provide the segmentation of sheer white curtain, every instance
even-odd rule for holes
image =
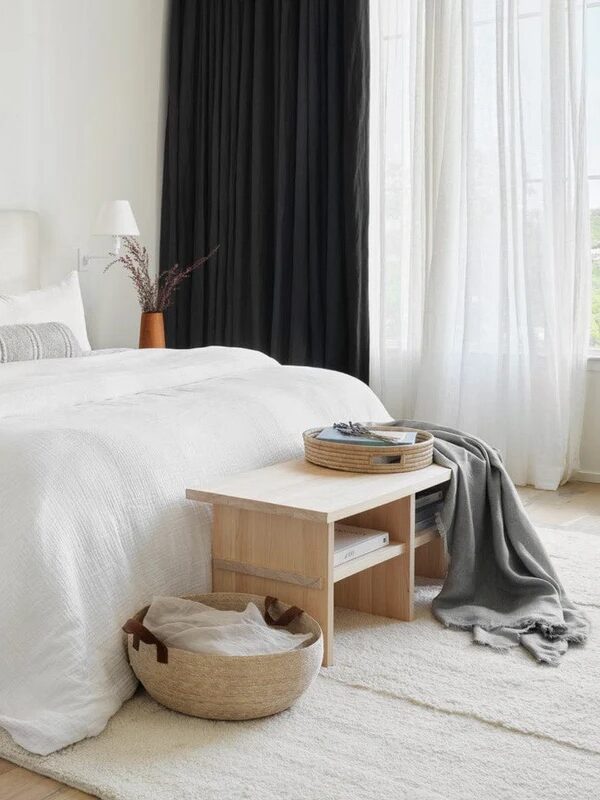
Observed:
[[[370,279],[372,385],[393,415],[424,419],[472,432],[499,449],[515,482],[554,489],[576,464],[582,420],[586,352],[589,334],[590,249],[585,149],[584,46],[585,3],[570,0],[371,0]]]

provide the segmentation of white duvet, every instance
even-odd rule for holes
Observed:
[[[241,349],[213,347],[186,351],[123,351],[87,357],[0,365],[0,724],[26,749],[43,755],[88,736],[96,735],[134,690],[136,681],[127,663],[119,626],[155,595],[210,591],[210,507],[185,500],[185,487],[196,485],[208,476],[245,470],[302,455],[302,430],[341,419],[388,419],[383,406],[367,386],[347,375],[320,369],[281,366],[261,353]]]

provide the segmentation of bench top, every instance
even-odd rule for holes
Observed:
[[[402,498],[431,487],[447,482],[451,476],[451,470],[435,465],[406,473],[370,474],[345,472],[319,467],[301,458],[250,471],[211,479],[199,488],[189,488],[186,492],[187,499],[248,510],[287,515],[292,517],[330,523]]]

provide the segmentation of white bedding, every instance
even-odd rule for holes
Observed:
[[[213,347],[186,351],[120,351],[84,358],[7,364],[0,366],[0,722],[24,748],[43,755],[82,738],[98,734],[136,686],[126,659],[119,628],[129,616],[156,595],[210,591],[210,507],[184,500],[185,488],[211,475],[245,470],[302,455],[302,430],[341,419],[389,419],[382,405],[367,386],[344,374],[311,368],[284,367],[261,353],[241,349]]]

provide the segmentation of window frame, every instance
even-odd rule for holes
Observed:
[[[591,340],[588,349],[588,371],[600,371],[600,346],[591,345]],[[600,7],[600,0],[586,0],[586,9],[596,8]],[[588,185],[592,181],[596,181],[600,182],[600,174],[592,173],[588,173],[587,177],[588,181]],[[591,250],[590,253],[590,269],[592,269],[592,265]],[[592,208],[591,203],[589,206],[589,214],[591,214]],[[590,340],[591,338],[591,329],[590,331]],[[592,300],[590,296],[590,304]]]

